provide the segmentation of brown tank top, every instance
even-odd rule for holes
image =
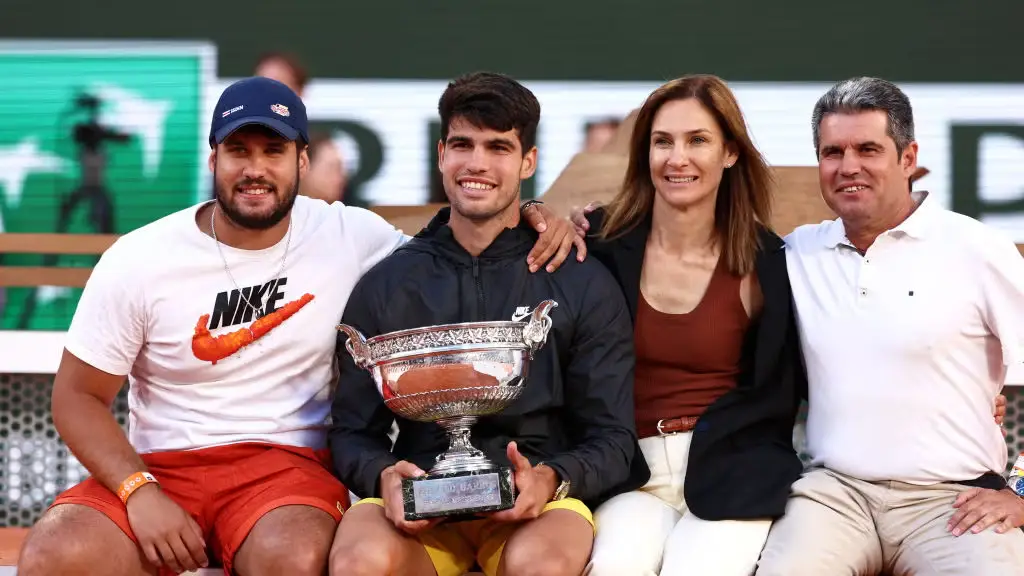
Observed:
[[[718,398],[736,386],[744,338],[750,320],[740,298],[740,278],[730,273],[724,264],[724,258],[719,258],[703,298],[691,312],[683,314],[669,314],[653,309],[640,292],[635,325],[636,364],[635,369],[635,410],[638,433],[641,438],[657,435],[657,422],[662,419],[698,416]]]

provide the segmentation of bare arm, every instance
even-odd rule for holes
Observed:
[[[54,381],[51,402],[52,417],[57,431],[70,449],[96,480],[115,493],[126,478],[135,473],[149,470],[133,448],[111,412],[111,406],[125,380],[124,376],[107,373],[92,366],[65,350]],[[203,535],[197,523],[178,505],[171,500],[154,484],[146,484],[132,493],[126,504],[130,525],[148,561],[155,566],[166,565],[177,573],[208,566]]]
[[[142,460],[130,444],[125,434],[111,412],[113,402],[124,383],[125,377],[104,372],[84,362],[65,349],[54,381],[51,401],[53,422],[58,432],[71,451],[94,477],[107,488],[116,493],[122,481],[134,473],[147,470]]]
[[[54,382],[51,400],[51,413],[56,429],[71,451],[97,481],[118,496],[121,483],[133,474],[149,471],[112,414],[111,407],[144,344],[148,310],[145,304],[139,263],[149,256],[123,237],[106,251],[94,268],[79,301],[65,340],[65,348]],[[147,560],[154,566],[166,566],[177,574],[209,565],[203,534],[196,521],[155,484],[149,481],[124,498],[130,527]]]

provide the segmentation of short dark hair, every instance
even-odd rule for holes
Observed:
[[[915,139],[913,112],[909,99],[903,91],[893,83],[882,79],[869,77],[858,77],[839,82],[829,89],[816,103],[812,115],[813,138],[816,157],[820,144],[820,125],[825,115],[835,113],[855,113],[867,111],[881,111],[887,114],[887,133],[894,140],[898,155]]]
[[[588,132],[592,129],[606,126],[617,129],[621,124],[621,119],[617,117],[607,117],[605,118],[588,121],[584,124],[584,131]]]
[[[537,128],[540,117],[540,104],[534,94],[522,84],[503,74],[487,72],[476,72],[459,77],[450,82],[439,100],[438,108],[441,124],[441,140],[446,141],[449,132],[451,121],[456,118],[462,118],[478,128],[486,128],[503,132],[515,129],[524,153],[535,145]]]

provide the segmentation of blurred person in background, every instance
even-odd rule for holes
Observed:
[[[990,417],[991,399],[998,398],[1009,366],[1024,362],[1024,260],[1011,240],[978,221],[946,209],[926,191],[912,191],[911,180],[921,177],[911,102],[894,83],[875,78],[854,78],[837,83],[817,101],[811,116],[821,195],[838,219],[797,227],[786,239],[786,253],[808,379],[809,396],[806,432],[810,467],[795,484],[785,514],[773,527],[759,563],[758,576],[816,576],[825,574],[1006,575],[1024,573],[1024,483],[1006,479],[1007,447],[1003,433]]]
[[[329,203],[342,200],[347,177],[344,159],[336,143],[326,134],[314,134],[309,144],[308,151],[310,163],[309,168],[300,188],[300,194],[313,198],[321,199]],[[308,72],[302,63],[295,55],[284,52],[270,52],[263,55],[258,61],[253,75],[274,79],[288,85],[301,99],[309,80]]]
[[[318,134],[313,136],[309,148],[310,166],[300,188],[300,193],[306,196],[323,200],[329,203],[343,200],[347,178],[345,162],[334,140],[328,134]]]
[[[260,76],[276,80],[286,85],[301,98],[305,97],[304,92],[309,80],[308,72],[300,60],[295,55],[284,52],[270,52],[261,56],[257,62],[254,72],[254,76]]]
[[[314,201],[297,193],[308,168],[308,124],[302,100],[283,83],[255,76],[232,84],[221,95],[210,122],[208,167],[214,175],[215,198],[170,215],[120,237],[95,265],[71,321],[52,391],[52,419],[61,437],[91,477],[62,493],[32,529],[20,554],[18,572],[22,576],[65,574],[132,575],[177,573],[220,562],[226,575],[323,575],[337,524],[349,503],[348,490],[329,472],[326,437],[334,381],[336,324],[359,277],[409,239],[378,215],[363,209]],[[570,224],[536,205],[519,209],[531,227],[542,228],[530,256],[557,268],[577,240]],[[127,378],[130,424],[127,438],[110,409]]]
[[[773,520],[783,514],[791,485],[803,468],[791,439],[805,385],[782,240],[768,228],[771,209],[771,172],[752,142],[742,113],[731,90],[717,76],[697,75],[673,80],[654,91],[641,108],[632,131],[629,162],[621,191],[608,206],[589,213],[589,220],[576,210],[573,218],[586,230],[591,254],[606,264],[621,284],[632,313],[637,361],[634,386],[636,426],[651,478],[641,489],[614,497],[595,511],[598,531],[588,573],[592,576],[634,576],[696,574],[712,576],[747,576],[753,572]]]
[[[603,151],[606,145],[611,142],[616,133],[621,122],[620,118],[607,118],[600,120],[587,122],[584,127],[585,137],[583,151],[594,153]]]

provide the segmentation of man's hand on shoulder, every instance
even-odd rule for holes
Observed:
[[[956,511],[947,524],[947,530],[957,537],[968,532],[979,533],[993,525],[999,534],[1024,525],[1024,500],[1007,488],[996,490],[981,488],[972,488],[961,493],[953,504]]]
[[[518,494],[513,508],[494,513],[490,515],[494,520],[509,522],[515,522],[534,519],[538,517],[546,504],[550,501],[558,485],[558,477],[553,469],[542,464],[534,466],[519,452],[515,442],[510,442],[507,448],[507,455],[514,468],[514,479]]]
[[[166,566],[176,573],[199,570],[208,566],[205,541],[201,529],[193,518],[183,509],[172,500],[155,484],[147,484],[136,490],[127,500],[126,505],[129,523],[145,556],[153,566]]]
[[[584,238],[578,234],[574,225],[569,219],[559,217],[549,208],[538,202],[528,203],[522,210],[522,216],[539,235],[538,239],[533,248],[528,255],[527,260],[530,272],[536,272],[542,264],[547,263],[546,272],[553,272],[566,260],[574,244],[577,249],[577,260],[581,262],[586,258],[587,250]]]
[[[444,518],[434,518],[426,520],[405,521],[404,501],[402,491],[402,479],[407,478],[413,478],[424,476],[425,472],[415,465],[406,461],[401,461],[384,469],[380,477],[380,493],[383,501],[386,516],[395,526],[399,530],[407,534],[414,535],[439,523]]]

